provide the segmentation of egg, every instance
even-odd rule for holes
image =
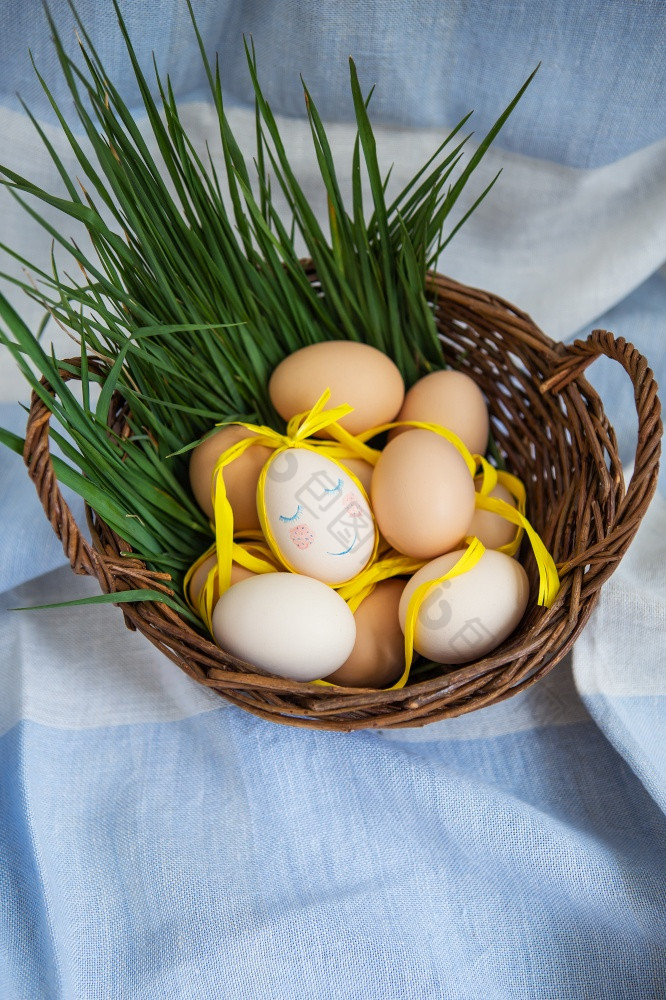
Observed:
[[[272,453],[271,449],[261,445],[252,445],[222,471],[226,493],[233,512],[235,530],[258,529],[260,525],[256,507],[256,488],[261,469]],[[218,430],[193,449],[190,459],[189,474],[192,491],[198,504],[212,521],[214,515],[211,490],[212,475],[217,460],[223,452],[236,443],[255,434],[240,425],[230,424]]]
[[[419,379],[407,392],[396,420],[411,420],[438,424],[454,432],[463,442],[472,454],[485,455],[488,446],[489,420],[487,405],[482,392],[473,379],[463,372],[448,369],[433,372]],[[395,437],[406,430],[397,427],[390,432],[390,437]]]
[[[398,577],[379,582],[371,594],[361,602],[354,614],[356,625],[356,640],[351,654],[339,669],[324,679],[339,685],[355,687],[385,688],[395,683],[403,673],[405,664],[404,637],[400,627],[398,612],[400,599],[407,581]]]
[[[346,468],[329,458],[307,448],[288,448],[274,453],[259,484],[257,504],[265,536],[277,558],[289,569],[334,585],[349,581],[365,568],[375,551],[376,525],[364,492]]]
[[[212,626],[216,641],[224,650],[264,671],[299,681],[310,681],[327,675],[343,664],[353,650],[356,634],[354,616],[346,603],[333,589],[313,578],[285,572],[258,575],[241,581],[220,596],[213,611]]]
[[[431,661],[447,664],[457,664],[480,658],[490,652],[514,631],[527,607],[529,592],[527,575],[521,564],[506,554],[487,549],[471,569],[434,587],[420,607],[415,627],[414,649]],[[448,572],[463,554],[464,550],[456,550],[431,561],[415,573],[406,586],[400,601],[399,616],[401,627],[404,631],[409,600],[417,587],[429,580],[434,580]]]
[[[381,534],[397,551],[416,559],[431,559],[455,547],[466,534],[474,513],[475,488],[472,476],[462,456],[450,442],[432,431],[416,429],[402,435],[387,443],[379,458],[374,470],[371,487],[371,504]]]
[[[196,605],[199,596],[210,571],[215,565],[217,561],[217,555],[211,554],[198,568],[193,574],[189,582],[189,594],[193,604]],[[231,586],[244,579],[257,575],[253,572],[233,561],[231,568]],[[214,581],[213,592],[213,602],[219,600],[219,590],[217,576]]]
[[[477,508],[472,519],[467,534],[475,536],[488,548],[497,549],[512,542],[516,536],[517,526],[499,514]],[[500,499],[516,509],[516,501],[507,488],[498,482],[488,495],[493,498]],[[483,478],[479,476],[475,481],[475,487],[478,492]]]
[[[340,425],[353,435],[381,424],[392,421],[400,409],[404,398],[404,384],[400,371],[392,360],[381,351],[363,343],[351,341],[325,341],[304,347],[285,358],[274,370],[268,384],[269,397],[278,413],[287,421],[293,416],[311,409],[327,388],[332,392],[327,409],[345,403],[353,407],[353,411],[340,420]]]
[[[374,466],[362,458],[356,457],[352,458],[340,459],[341,464],[355,475],[363,487],[368,496],[370,493],[370,488]]]

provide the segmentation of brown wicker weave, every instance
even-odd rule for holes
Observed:
[[[601,329],[567,347],[548,339],[524,313],[494,295],[462,285],[436,273],[428,283],[442,342],[443,361],[471,374],[488,398],[494,435],[510,469],[526,482],[528,516],[558,563],[562,581],[561,593],[549,611],[537,606],[534,597],[518,630],[488,657],[391,691],[325,687],[269,676],[227,654],[192,629],[178,614],[158,602],[120,605],[128,627],[139,631],[193,678],[240,707],[263,718],[295,726],[344,731],[375,727],[419,726],[499,702],[536,682],[564,658],[588,620],[604,583],[613,572],[633,538],[656,488],[662,429],[657,387],[645,359],[628,343]],[[24,458],[47,515],[75,572],[96,576],[104,593],[147,586],[168,591],[168,577],[149,572],[142,563],[119,556],[129,548],[93,512],[87,512],[92,545],[83,537],[59,489],[49,454],[49,409],[34,395],[28,421]],[[633,476],[626,494],[615,435],[598,396],[582,375],[588,363],[603,355],[620,362],[632,380],[638,417],[638,439]],[[536,568],[530,555],[525,564],[536,595]],[[112,419],[122,432],[123,410],[121,400]]]

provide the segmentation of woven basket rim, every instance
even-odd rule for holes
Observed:
[[[529,371],[520,389],[536,402],[564,394],[575,418],[563,433],[585,442],[598,476],[588,508],[572,482],[560,501],[556,532],[566,532],[566,504],[589,520],[595,539],[587,546],[577,538],[562,568],[563,590],[551,609],[530,609],[527,622],[491,655],[423,680],[415,680],[399,691],[320,686],[277,678],[222,652],[211,640],[199,635],[166,605],[154,602],[120,605],[128,627],[139,630],[192,678],[255,715],[290,725],[343,731],[423,725],[502,701],[539,680],[565,656],[588,621],[603,584],[616,567],[635,534],[656,489],[662,430],[656,382],[646,360],[631,344],[601,329],[567,346],[550,339],[527,314],[500,297],[430,271],[426,290],[440,316],[445,307],[454,316],[446,336],[468,336],[468,330],[482,328],[484,361],[514,356],[504,345],[509,333],[512,350],[527,352],[543,370],[537,382]],[[87,518],[92,544],[85,539],[61,494],[49,452],[49,408],[34,392],[27,424],[24,458],[46,513],[75,572],[95,576],[104,592],[148,587],[170,593],[168,574],[154,574],[140,561],[119,555],[130,547],[88,509]],[[583,375],[588,364],[603,355],[620,363],[632,381],[639,425],[633,476],[626,493],[613,430],[604,414],[601,401]],[[80,358],[63,360],[63,378],[71,378]],[[311,263],[302,262],[311,280],[317,280]],[[603,504],[607,520],[599,514]]]

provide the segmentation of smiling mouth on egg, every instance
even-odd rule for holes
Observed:
[[[337,556],[342,556],[347,554],[351,552],[358,540],[358,532],[355,532],[354,537],[350,546],[346,549],[342,551],[338,552],[327,552],[328,555]]]

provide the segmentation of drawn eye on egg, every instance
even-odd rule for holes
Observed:
[[[269,461],[261,487],[263,494],[259,503],[265,534],[275,554],[288,569],[336,586],[353,578],[368,564],[374,551],[376,539],[376,525],[363,490],[344,466],[309,449],[288,449]],[[278,475],[274,475],[273,463],[277,463]]]
[[[295,513],[290,516],[280,514],[278,519],[282,522],[287,523],[292,523],[297,520],[301,518],[303,513],[303,509],[299,503],[296,509]]]
[[[343,488],[343,479],[339,478],[335,486],[329,489],[324,490],[325,493],[333,495],[337,495],[341,493]]]

